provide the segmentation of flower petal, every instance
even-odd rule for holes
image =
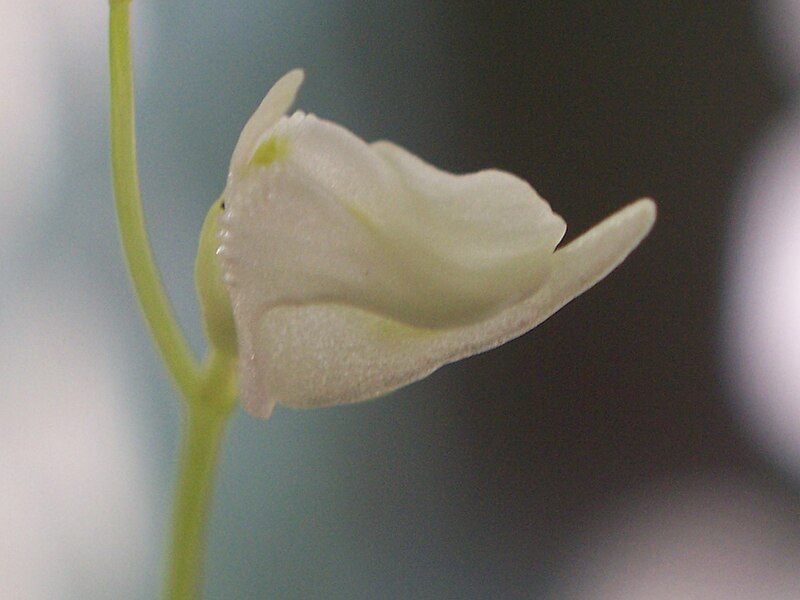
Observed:
[[[344,128],[313,116],[298,113],[279,122],[263,136],[255,155],[267,157],[230,181],[225,193],[227,210],[222,222],[222,260],[232,292],[235,313],[254,315],[276,306],[321,303],[347,304],[416,326],[439,328],[471,323],[532,293],[548,276],[550,257],[566,226],[526,182],[508,173],[489,171],[459,176],[442,173],[415,157],[390,145],[370,146]]]
[[[429,221],[452,220],[464,222],[468,227],[449,234],[461,233],[467,239],[453,239],[448,241],[455,249],[478,244],[485,246],[484,252],[489,255],[505,252],[521,251],[508,246],[514,242],[529,247],[531,238],[544,239],[550,251],[560,241],[567,228],[562,218],[554,213],[548,203],[538,195],[527,182],[508,172],[490,169],[466,175],[456,175],[441,170],[427,163],[408,151],[388,141],[372,143],[371,147],[396,169],[405,187],[411,191],[413,197],[423,198],[431,202],[414,207],[427,213]],[[474,238],[479,233],[479,240]]]
[[[221,218],[219,256],[230,297],[239,346],[241,398],[249,412],[267,418],[277,402],[298,408],[345,403],[371,398],[421,378],[444,364],[494,347],[531,329],[620,263],[648,232],[656,216],[653,202],[644,199],[620,211],[562,249],[554,250],[565,232],[565,224],[524,180],[494,169],[466,175],[446,174],[387,141],[370,145],[340,126],[297,111],[292,117],[280,116],[292,104],[303,75],[294,70],[275,85],[245,128],[235,150],[224,195],[226,210]]]
[[[260,137],[264,131],[272,127],[288,110],[294,102],[298,91],[304,79],[304,72],[300,69],[293,69],[275,83],[244,127],[232,156],[229,172],[229,180],[235,174],[239,174],[249,161]]]
[[[255,352],[244,357],[241,374],[242,398],[247,410],[257,416],[268,417],[277,402],[297,409],[354,402],[377,396],[422,378],[444,364],[493,348],[530,330],[572,299],[599,281],[631,252],[652,227],[655,216],[655,205],[649,200],[641,200],[611,216],[554,255],[557,265],[545,285],[531,296],[491,317],[472,325],[448,329],[428,329],[415,327],[350,306],[327,304],[276,307],[262,314],[253,325]]]
[[[447,341],[453,352],[443,362],[450,362],[494,348],[527,332],[548,318],[570,301],[590,288],[606,276],[624,260],[650,231],[656,219],[656,205],[651,199],[640,199],[611,215],[554,254],[551,275],[545,284],[531,296],[487,320],[469,327],[453,331]]]

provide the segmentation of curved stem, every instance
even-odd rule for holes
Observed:
[[[111,160],[118,221],[123,250],[135,291],[152,334],[170,372],[185,398],[195,394],[199,371],[198,364],[186,341],[173,313],[158,272],[150,246],[141,204],[135,142],[133,80],[129,25],[129,8],[131,0],[110,0],[109,42],[111,94]]]
[[[109,42],[111,93],[111,159],[118,221],[124,255],[140,305],[163,358],[185,400],[185,418],[165,595],[168,600],[186,600],[199,598],[207,527],[216,467],[226,425],[236,401],[235,358],[212,350],[201,370],[174,316],[151,251],[141,204],[137,167],[134,118],[134,96],[129,24],[130,0],[110,0]]]

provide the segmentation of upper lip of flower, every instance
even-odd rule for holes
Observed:
[[[304,72],[300,69],[294,69],[285,75],[273,86],[244,127],[232,156],[229,171],[228,182],[233,177],[239,174],[245,169],[263,134],[267,131],[284,116],[295,100],[297,92],[304,79]]]

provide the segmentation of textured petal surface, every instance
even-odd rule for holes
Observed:
[[[443,364],[495,346],[532,328],[617,265],[648,231],[654,218],[654,206],[649,200],[632,205],[557,252],[566,225],[524,180],[494,169],[466,175],[444,173],[388,141],[370,145],[342,127],[301,112],[280,118],[293,100],[303,75],[293,71],[276,84],[245,128],[232,161],[220,231],[220,258],[230,293],[239,344],[241,397],[250,412],[267,417],[275,403],[305,407],[351,402],[375,396],[422,377]]]
[[[488,171],[460,176],[446,174],[405,153],[393,150],[393,161],[340,126],[300,113],[277,124],[263,143],[283,147],[280,156],[265,166],[255,165],[226,188],[223,257],[230,266],[231,283],[249,287],[239,302],[254,302],[262,306],[324,302],[346,303],[419,326],[442,327],[469,322],[529,294],[547,277],[548,258],[564,233],[565,225],[527,183],[507,173]]]
[[[268,416],[275,401],[293,407],[310,407],[353,402],[374,397],[422,378],[444,364],[493,348],[530,330],[602,278],[622,261],[650,230],[656,216],[652,201],[643,200],[626,207],[553,255],[557,266],[543,286],[530,296],[490,317],[470,325],[444,329],[418,328],[350,306],[327,304],[274,308],[261,315],[255,328],[257,350],[244,370],[242,396],[249,411],[260,416]]]

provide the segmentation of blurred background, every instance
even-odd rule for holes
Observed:
[[[154,246],[178,314],[198,351],[203,347],[191,277],[196,240],[204,214],[223,187],[228,161],[241,127],[275,79],[297,65],[308,72],[297,106],[343,124],[368,140],[390,138],[441,168],[463,173],[492,165],[528,179],[568,222],[568,240],[622,205],[645,194],[658,199],[660,218],[652,235],[615,273],[526,336],[489,353],[444,368],[426,380],[371,403],[305,413],[280,408],[268,422],[236,414],[222,461],[209,547],[207,598],[351,599],[798,599],[800,588],[800,0],[556,2],[407,2],[200,0],[191,3],[136,0],[133,5],[140,154],[145,206]],[[107,161],[106,5],[99,0],[79,2],[0,0],[0,501],[0,599],[152,598],[157,595],[170,512],[180,418],[178,398],[160,364],[131,295],[117,240]]]

